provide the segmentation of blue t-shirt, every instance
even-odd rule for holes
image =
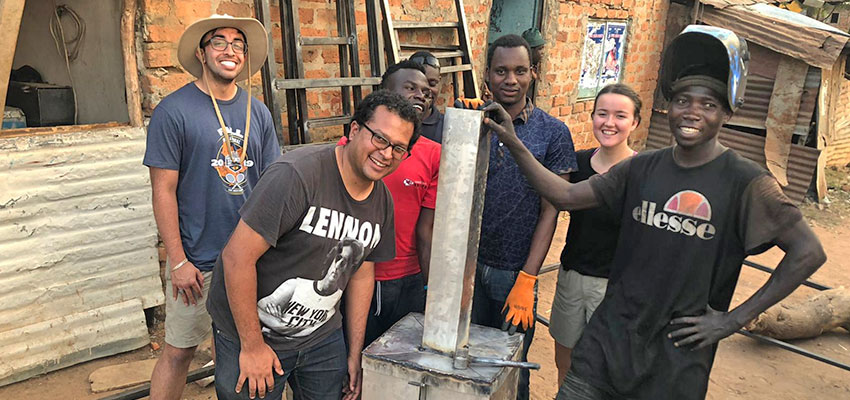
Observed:
[[[251,99],[251,124],[248,149],[244,161],[228,157],[220,124],[215,113],[211,99],[193,83],[189,83],[163,99],[155,109],[148,126],[147,145],[143,162],[146,166],[179,171],[177,194],[179,226],[183,249],[189,261],[202,271],[210,271],[239,219],[238,211],[249,195],[252,187],[258,182],[261,171],[277,159],[281,153],[269,110],[256,98]],[[247,94],[239,87],[236,96],[228,101],[217,100],[223,119],[228,130],[235,155],[241,154],[246,120]]]
[[[478,255],[478,262],[495,268],[507,270],[520,270],[527,259],[534,230],[537,224],[540,211],[540,197],[527,181],[509,151],[501,145],[497,136],[493,135],[490,145],[489,165]],[[515,131],[519,139],[546,168],[559,175],[569,173],[576,170],[577,166],[573,144],[569,128],[561,121],[535,107],[525,123],[519,118],[514,120]]]

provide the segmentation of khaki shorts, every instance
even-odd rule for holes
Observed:
[[[196,305],[185,305],[182,295],[175,300],[173,296],[173,290],[171,280],[170,267],[167,263],[166,294],[165,343],[177,348],[188,348],[197,346],[203,342],[211,333],[212,322],[206,308],[206,302],[212,275],[212,271],[202,271],[204,282],[201,299],[196,299]]]
[[[560,267],[557,285],[551,312],[549,332],[558,344],[572,349],[578,341],[586,325],[593,313],[604,297],[607,285],[609,279],[590,276],[586,276],[572,270],[566,271]]]

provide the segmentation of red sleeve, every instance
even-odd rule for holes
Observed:
[[[435,209],[437,195],[439,172],[439,166],[441,155],[441,146],[437,145],[432,152],[428,160],[430,163],[429,167],[431,172],[430,180],[424,197],[422,203],[422,207],[431,209]]]

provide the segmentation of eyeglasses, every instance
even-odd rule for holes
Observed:
[[[239,54],[243,54],[247,53],[248,47],[247,43],[241,40],[236,40],[229,42],[223,38],[219,37],[214,37],[201,44],[202,48],[210,45],[213,49],[218,51],[222,51],[226,50],[227,46],[230,45],[234,52]]]
[[[393,145],[388,139],[372,130],[364,122],[354,121],[367,130],[372,134],[371,139],[372,144],[376,146],[380,150],[384,150],[391,146],[393,158],[400,161],[408,158],[410,154],[408,150],[404,147],[399,145]]]
[[[415,56],[410,58],[409,60],[418,64],[423,65],[427,65],[440,70],[440,65],[439,61],[436,57],[432,56],[418,55],[420,56]]]

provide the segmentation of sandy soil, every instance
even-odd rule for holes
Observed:
[[[710,380],[708,399],[850,399],[850,372],[768,345],[761,344],[740,335],[734,335],[721,342]],[[831,206],[823,210],[811,204],[802,208],[824,246],[829,258],[828,263],[812,277],[814,281],[832,287],[842,286],[850,287],[850,248],[845,240],[850,234],[850,209],[850,176],[844,170],[842,175],[833,170],[833,176],[839,179],[830,192]],[[97,399],[120,391],[94,394],[89,390],[88,375],[99,367],[156,357],[160,353],[149,346],[132,352],[92,361],[0,388],[0,399],[37,398],[80,399]],[[546,327],[539,324],[528,359],[542,365],[541,370],[531,372],[531,399],[552,399],[557,391],[556,382],[557,372],[553,361],[554,345]],[[814,339],[793,341],[792,344],[850,365],[850,334],[846,331],[838,330]],[[736,304],[742,302],[765,282],[769,275],[744,266],[733,301]],[[541,277],[539,312],[548,318],[558,273],[552,272]],[[568,220],[565,213],[561,218],[546,264],[556,263],[564,240]],[[184,392],[184,398],[194,400],[215,399],[213,387],[202,388],[190,383]],[[781,258],[782,252],[775,249],[751,259],[761,264],[774,267]],[[152,332],[152,341],[162,345],[162,326],[160,322]],[[192,368],[198,368],[210,358],[206,353],[200,352]],[[792,296],[808,296],[816,291],[805,287],[797,290]]]

